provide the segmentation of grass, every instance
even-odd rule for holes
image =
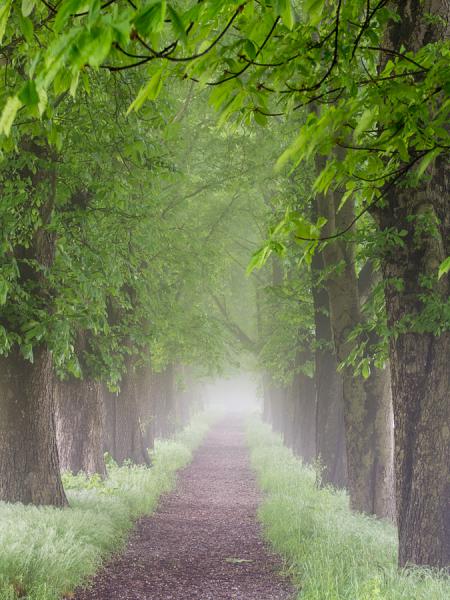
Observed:
[[[190,462],[193,450],[199,445],[210,424],[211,415],[202,415],[195,418],[192,423],[172,440],[157,442],[153,456],[153,468],[134,466],[118,467],[112,463],[108,467],[108,478],[104,481],[95,476],[90,478],[80,475],[64,474],[64,483],[71,508],[61,509],[0,503],[0,600],[15,600],[20,597],[32,600],[57,600],[88,580],[110,554],[122,546],[135,519],[154,510],[161,495],[175,487],[176,471]]]
[[[251,460],[265,495],[260,511],[260,516],[267,538],[275,550],[285,559],[286,569],[298,589],[298,600],[450,600],[450,577],[425,569],[415,569],[399,572],[396,565],[396,530],[390,523],[350,511],[347,493],[327,487],[320,489],[316,486],[317,474],[313,469],[305,466],[283,444],[279,437],[271,432],[269,427],[257,421],[249,426],[248,439],[251,450]]]

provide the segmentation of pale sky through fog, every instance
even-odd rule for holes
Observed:
[[[240,373],[227,378],[220,378],[209,381],[204,385],[203,392],[205,400],[213,405],[218,405],[228,412],[251,412],[260,409],[260,401],[258,393],[258,381],[254,375],[245,373]]]

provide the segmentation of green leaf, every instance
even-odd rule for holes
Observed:
[[[26,41],[30,44],[33,42],[34,29],[32,21],[28,18],[22,15],[22,14],[19,10],[17,13],[19,23],[19,27]]]
[[[424,173],[428,167],[440,153],[442,149],[436,148],[425,155],[425,156],[420,163],[416,171],[416,175],[419,179]]]
[[[450,271],[450,256],[449,256],[442,262],[439,268],[438,275],[438,279],[440,279],[446,274]]]
[[[57,33],[61,32],[64,27],[72,14],[77,13],[80,5],[84,4],[84,0],[65,0],[60,3],[57,14],[54,21],[53,28]]]
[[[85,47],[81,49],[81,53],[87,57],[87,61],[90,66],[97,67],[102,63],[109,53],[113,39],[112,29],[104,27],[96,27],[91,30],[89,38],[86,41]]]
[[[309,133],[305,127],[300,132],[299,136],[296,139],[281,155],[276,162],[275,167],[275,171],[278,172],[285,166],[287,162],[291,161],[294,159],[298,159],[302,158],[306,151],[309,139],[308,134]]]
[[[247,267],[246,271],[247,275],[251,274],[253,270],[261,268],[265,263],[269,257],[272,253],[272,249],[269,243],[255,252],[252,256]]]
[[[83,87],[87,94],[90,95],[91,91],[91,89],[88,75],[84,69],[81,73],[81,78],[83,83]]]
[[[2,42],[6,29],[6,27],[8,20],[10,12],[11,4],[11,0],[6,0],[2,5],[0,8],[0,43]]]
[[[371,371],[370,366],[368,361],[364,361],[361,367],[361,373],[364,379],[368,379],[370,375]]]
[[[180,17],[174,8],[170,5],[167,6],[169,18],[170,18],[175,35],[185,44],[187,43],[187,38],[186,29]]]
[[[9,287],[8,282],[1,278],[0,283],[0,305],[4,305],[6,303]]]
[[[24,358],[32,363],[34,362],[33,348],[31,344],[25,344],[20,347],[20,350]]]
[[[294,16],[291,1],[289,0],[277,0],[276,5],[276,11],[282,18],[284,24],[288,29],[292,30],[294,23]]]
[[[377,116],[378,108],[376,107],[370,109],[366,109],[358,119],[358,123],[354,131],[353,135],[355,139],[359,138],[375,121]]]
[[[28,17],[32,12],[36,3],[36,0],[22,0],[21,11],[23,15],[23,16]]]
[[[16,116],[17,112],[21,107],[22,103],[18,97],[19,96],[10,96],[7,100],[0,117],[0,132],[8,136],[9,136],[12,125]]]
[[[332,162],[328,162],[325,168],[321,171],[319,175],[316,179],[313,186],[314,190],[317,191],[326,193],[330,187],[334,180],[337,172],[337,165]]]
[[[304,4],[304,11],[308,18],[310,24],[314,26],[318,24],[320,21],[324,12],[324,0],[306,0]]]
[[[158,1],[144,7],[142,11],[137,15],[134,21],[134,24],[138,32],[146,36],[159,32],[163,29],[166,10],[166,1]]]
[[[127,111],[127,116],[132,110],[136,111],[140,109],[143,104],[146,100],[155,100],[158,96],[162,86],[162,69],[159,69],[151,78],[147,84],[142,87],[134,101],[132,102]]]
[[[301,241],[305,241],[305,239],[310,239],[313,237],[312,232],[312,224],[302,219],[298,219],[295,224],[295,237]]]
[[[121,20],[115,21],[111,24],[112,30],[114,34],[114,39],[122,46],[126,46],[129,40],[130,36],[131,25],[128,17]]]
[[[17,96],[23,105],[34,105],[38,104],[40,100],[36,87],[34,80],[28,80],[24,85]]]
[[[246,40],[244,45],[244,49],[249,59],[254,60],[256,57],[257,50],[257,46],[250,40]]]
[[[257,110],[256,109],[253,113],[254,118],[256,123],[261,126],[266,126],[267,124],[268,119],[266,115],[263,114]]]
[[[218,120],[217,125],[220,129],[228,119],[234,112],[239,110],[242,106],[245,98],[245,93],[239,91],[227,104],[223,110]]]

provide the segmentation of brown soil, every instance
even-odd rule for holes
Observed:
[[[256,515],[258,504],[261,499],[249,461],[242,421],[236,418],[228,418],[212,428],[191,464],[180,473],[176,491],[164,497],[154,515],[139,520],[123,553],[113,559],[94,578],[90,587],[77,593],[76,600],[226,600],[285,600],[293,597],[293,591],[289,583],[280,576],[281,563],[277,557],[270,553],[263,539]]]

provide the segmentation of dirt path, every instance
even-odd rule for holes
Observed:
[[[249,462],[248,449],[245,443],[243,422],[229,417],[213,428],[196,454],[192,463],[180,473],[176,491],[163,498],[156,513],[139,521],[124,552],[109,563],[94,579],[91,587],[75,596],[76,600],[232,600],[286,600],[292,597],[292,588],[277,573],[281,566],[279,560],[269,552],[261,537],[261,531],[256,519],[256,511],[260,497]]]

